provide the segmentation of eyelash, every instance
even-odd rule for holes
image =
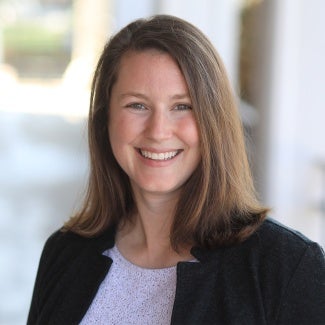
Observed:
[[[190,110],[192,109],[191,105],[183,104],[179,104],[174,107],[174,110],[179,111],[183,111]],[[146,106],[140,103],[130,103],[132,104],[128,104],[127,107],[130,108],[137,110],[142,110],[146,109]]]
[[[176,105],[175,109],[181,111],[190,110],[193,108],[189,105],[185,104],[178,104],[180,105]]]
[[[144,110],[146,108],[143,104],[137,103],[130,103],[132,104],[128,104],[127,107],[137,110]]]

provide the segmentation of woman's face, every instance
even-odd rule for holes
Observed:
[[[143,193],[168,194],[176,194],[196,168],[201,158],[199,137],[186,82],[177,64],[170,55],[154,50],[147,50],[139,52],[128,52],[122,57],[118,73],[118,78],[112,89],[109,107],[109,137],[114,156],[121,167],[129,177],[133,190]]]

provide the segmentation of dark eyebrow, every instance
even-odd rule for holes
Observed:
[[[147,100],[149,99],[147,96],[141,93],[135,92],[129,92],[127,93],[123,93],[118,96],[121,100],[122,99],[126,97],[135,97]],[[185,99],[190,100],[190,98],[189,94],[185,93],[183,94],[176,94],[172,96],[171,95],[171,99],[176,100],[183,100]]]
[[[146,99],[147,101],[148,97],[141,93],[133,92],[129,92],[127,93],[123,93],[118,96],[121,100],[122,99],[126,97],[135,97],[145,99]]]
[[[191,99],[189,95],[190,94],[185,93],[183,94],[177,94],[171,97],[171,99],[178,100],[182,100],[186,99],[190,100]]]

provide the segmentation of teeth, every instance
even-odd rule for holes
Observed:
[[[178,152],[179,151],[174,151],[162,153],[156,153],[143,150],[140,150],[141,155],[147,158],[154,160],[167,160],[172,158],[176,156]]]

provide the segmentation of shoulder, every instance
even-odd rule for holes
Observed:
[[[227,268],[233,269],[226,271],[235,274],[252,272],[258,277],[265,278],[264,283],[272,285],[269,280],[274,279],[282,280],[284,283],[290,280],[291,276],[302,268],[305,268],[306,274],[302,275],[307,277],[317,271],[320,278],[324,276],[325,261],[323,249],[319,245],[300,233],[272,219],[268,218],[262,224],[255,233],[250,236],[246,241],[232,246],[213,249],[209,250],[198,248],[193,249],[194,256],[200,260]]]
[[[67,263],[82,255],[91,255],[95,253],[100,253],[109,247],[113,246],[114,242],[114,230],[110,229],[106,231],[101,235],[97,237],[91,238],[81,236],[70,231],[63,231],[59,229],[50,236],[46,241],[41,256],[39,268],[39,272],[46,273],[48,268],[50,268],[52,273],[54,267],[56,266],[61,267]]]
[[[325,293],[325,256],[322,247],[299,232],[283,225],[280,223],[268,218],[246,244],[251,243],[250,249],[251,253],[251,262],[250,266],[254,268],[256,277],[260,280],[261,286],[263,289],[265,300],[270,302],[277,296],[277,317],[279,323],[288,324],[294,323],[293,320],[300,320],[302,324],[309,324],[308,320],[312,320],[311,323],[318,324],[320,320],[325,317],[324,312],[325,303],[324,299]]]
[[[237,296],[253,297],[253,303],[258,302],[262,304],[268,319],[273,320],[269,323],[290,324],[320,324],[320,320],[324,320],[325,304],[324,298],[325,294],[325,261],[323,249],[319,245],[300,233],[281,224],[271,219],[266,219],[256,232],[245,241],[239,244],[228,247],[218,248],[208,251],[200,248],[196,252],[199,260],[209,265],[208,270],[214,270],[214,273],[222,277],[222,281],[229,292],[236,292]]]
[[[268,217],[252,237],[248,241],[256,243],[258,248],[262,254],[267,254],[269,258],[278,259],[278,260],[285,259],[287,262],[294,261],[298,262],[304,255],[314,255],[316,260],[317,259],[324,262],[324,252],[320,245],[305,236],[299,232],[280,223]]]
[[[45,243],[44,247],[44,251],[61,250],[73,250],[78,249],[86,245],[95,249],[101,249],[101,247],[105,247],[106,245],[110,246],[114,241],[115,232],[113,228],[109,228],[101,234],[97,236],[93,237],[82,236],[78,234],[71,231],[65,231],[61,228],[53,233],[53,234],[49,236]]]
[[[274,236],[280,236],[281,240],[286,240],[293,244],[300,245],[304,246],[313,243],[310,239],[298,231],[284,225],[278,221],[271,218],[267,218],[257,230],[257,234],[264,237],[266,241],[267,240],[274,241],[278,242],[278,238]]]
[[[102,255],[102,252],[114,242],[114,231],[108,230],[101,235],[95,238],[87,238],[68,231],[58,230],[49,237],[44,246],[38,268],[28,320],[28,324],[34,324],[38,323],[38,319],[44,319],[41,323],[49,323],[48,317],[62,317],[54,313],[53,310],[61,310],[60,307],[64,299],[69,300],[69,304],[74,303],[79,303],[82,298],[78,296],[77,300],[71,299],[72,294],[76,296],[76,292],[89,292],[93,283],[97,283],[97,278],[101,279],[110,263],[108,259]],[[70,314],[78,309],[73,310],[69,310]],[[68,296],[67,290],[71,291]]]
[[[69,231],[63,231],[59,229],[50,236],[46,241],[40,258],[35,285],[37,288],[41,288],[45,286],[54,279],[56,279],[61,274],[65,272],[74,265],[78,265],[90,260],[93,256],[101,256],[104,250],[113,245],[114,241],[114,233],[113,229],[108,230],[98,237],[92,238],[87,238]]]
[[[73,251],[87,244],[91,240],[88,238],[86,238],[72,232],[68,231],[63,231],[61,228],[49,236],[44,245],[43,254],[47,255],[51,255],[53,253],[57,254],[58,253],[68,251]]]
[[[71,232],[65,232],[60,229],[55,232],[46,240],[42,253],[41,259],[42,265],[48,261],[52,263],[54,259],[66,259],[70,258],[79,250],[88,243],[90,239],[85,238]]]
[[[259,263],[265,264],[265,272],[272,272],[272,274],[279,274],[284,280],[286,277],[288,286],[293,285],[300,282],[300,289],[305,288],[307,282],[310,288],[314,287],[317,292],[324,291],[325,275],[325,256],[323,248],[317,243],[311,240],[299,232],[283,225],[280,223],[271,219],[267,219],[252,238],[252,240],[256,239]]]
[[[258,257],[255,262],[259,267],[260,272],[259,275],[265,289],[265,295],[270,302],[276,295],[278,298],[278,306],[276,316],[279,323],[284,324],[289,324],[299,322],[302,324],[316,324],[321,323],[325,316],[325,303],[324,299],[325,293],[325,261],[324,252],[321,246],[309,239],[304,235],[277,222],[269,219],[265,221],[253,237],[257,243]]]

